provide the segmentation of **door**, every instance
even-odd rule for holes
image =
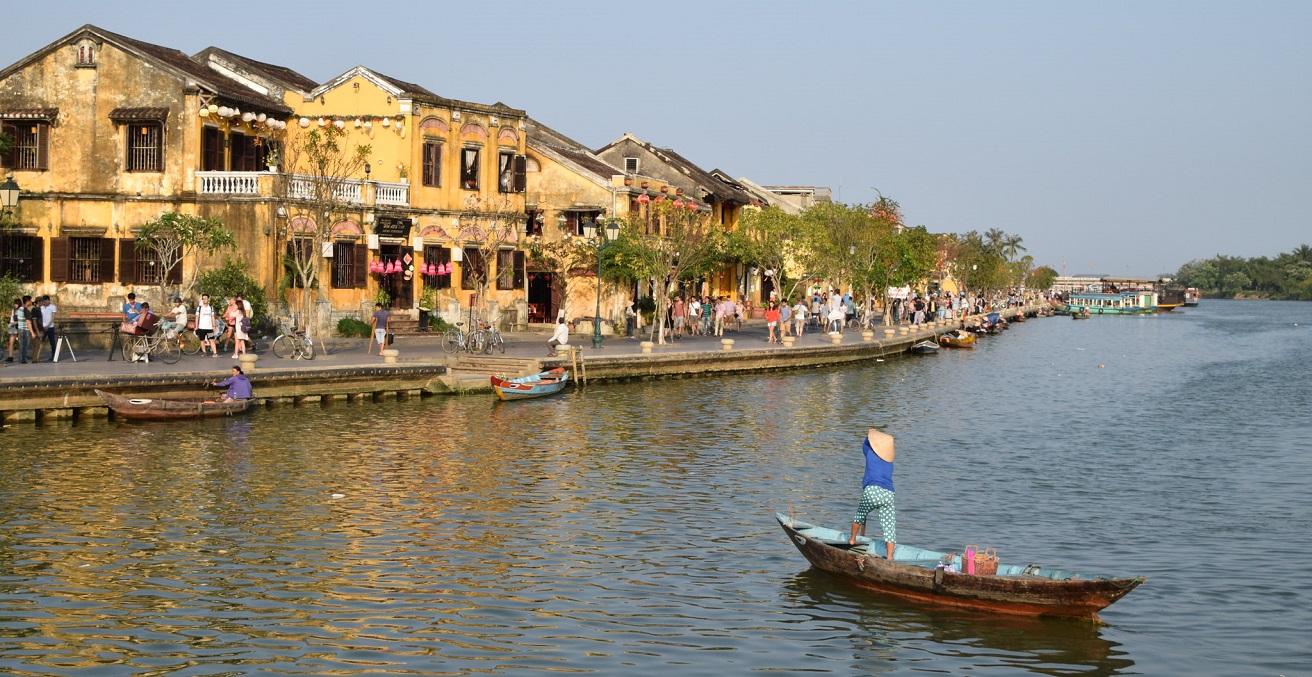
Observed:
[[[414,276],[407,280],[404,271],[383,276],[384,285],[391,298],[390,310],[409,310],[414,307],[414,287],[416,281]],[[395,261],[407,265],[415,263],[413,253],[409,248],[402,245],[380,245],[380,259],[386,261]],[[410,263],[406,264],[405,257],[410,256]]]
[[[530,323],[547,323],[552,321],[558,300],[554,291],[553,274],[548,272],[534,272],[529,274],[528,297]]]

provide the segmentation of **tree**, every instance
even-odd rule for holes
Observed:
[[[1041,266],[1029,272],[1025,282],[1025,286],[1030,289],[1041,290],[1051,289],[1059,273],[1054,269],[1048,266]]]
[[[523,212],[515,208],[510,200],[506,198],[484,200],[471,195],[466,201],[466,207],[460,216],[461,226],[460,238],[475,251],[476,260],[463,262],[462,275],[473,283],[476,295],[474,304],[480,316],[487,318],[488,291],[492,280],[492,266],[497,262],[497,254],[507,245],[519,243],[520,227],[525,217]],[[497,270],[498,276],[506,271]]]
[[[552,284],[559,291],[561,300],[560,308],[569,308],[569,278],[575,271],[596,269],[595,249],[587,245],[579,238],[568,237],[560,240],[549,242],[542,242],[535,238],[530,239],[526,245],[528,255],[540,268],[552,273]]]
[[[783,299],[791,298],[800,282],[807,278],[809,272],[796,254],[796,244],[801,242],[803,225],[799,217],[776,207],[745,210],[737,228],[726,234],[724,253],[729,260],[735,260],[746,265],[774,271],[775,284]]]
[[[663,345],[665,337],[664,323],[671,286],[679,281],[701,277],[723,261],[725,232],[709,212],[698,211],[694,203],[659,198],[650,205],[651,224],[638,212],[632,212],[617,241],[604,250],[603,267],[614,271],[617,276],[650,281],[656,306],[656,320],[652,328],[653,338]]]
[[[285,227],[279,229],[279,235],[289,246],[284,262],[296,288],[303,314],[302,326],[317,331],[320,327],[317,315],[317,299],[321,282],[319,274],[325,245],[331,246],[332,227],[340,221],[361,215],[363,206],[363,183],[355,178],[364,168],[371,153],[371,145],[350,142],[347,130],[331,125],[321,127],[289,129],[283,160],[284,173],[276,180],[275,201],[280,214],[286,217]]]
[[[147,222],[140,228],[134,247],[140,252],[153,252],[163,272],[160,285],[167,301],[168,273],[188,259],[194,260],[200,254],[210,255],[235,245],[235,237],[232,231],[224,226],[222,220],[175,212],[166,212],[156,219]],[[179,296],[187,296],[194,285],[199,266],[194,264],[189,275],[184,269],[181,285],[177,291]]]

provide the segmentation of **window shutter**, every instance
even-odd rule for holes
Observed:
[[[11,145],[10,152],[0,155],[0,168],[12,169],[14,166],[14,150]],[[8,137],[12,141],[16,139],[16,133],[17,129],[15,125],[9,124],[4,124],[0,126],[0,134]]]
[[[33,282],[43,282],[45,278],[44,243],[45,241],[41,238],[33,238],[33,249],[34,263],[32,269]]]
[[[69,267],[69,239],[64,236],[50,239],[50,262],[49,281],[54,282],[67,282]]]
[[[100,260],[100,271],[99,282],[104,283],[113,281],[115,254],[113,244],[114,240],[102,238],[98,240]]]
[[[50,125],[46,124],[40,124],[36,126],[37,130],[37,164],[36,169],[44,171],[49,169],[48,162],[48,154]]]
[[[352,247],[352,260],[354,283],[354,288],[367,288],[368,284],[368,267],[366,263],[368,259],[368,251],[367,244],[354,244]]]
[[[522,193],[526,191],[526,156],[522,155],[516,155],[514,159],[513,174],[513,192]]]
[[[119,270],[118,281],[123,284],[137,284],[135,239],[122,239],[118,241],[119,253]],[[111,277],[105,276],[102,271],[102,282],[111,281]],[[102,241],[102,270],[103,272],[104,246],[105,241]]]
[[[517,250],[513,252],[513,288],[518,289],[523,287],[525,279],[525,252],[521,250]]]

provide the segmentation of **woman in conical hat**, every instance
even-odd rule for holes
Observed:
[[[862,447],[865,460],[865,469],[861,499],[853,521],[849,543],[855,546],[858,535],[864,536],[866,531],[866,520],[870,512],[877,511],[886,546],[888,560],[893,559],[896,542],[896,517],[894,488],[892,478],[895,454],[894,437],[870,427]]]

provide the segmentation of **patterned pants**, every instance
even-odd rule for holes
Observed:
[[[863,491],[856,515],[852,521],[857,524],[866,525],[866,518],[871,511],[877,509],[881,528],[886,542],[896,543],[896,522],[895,495],[892,491],[876,486],[865,486]]]

